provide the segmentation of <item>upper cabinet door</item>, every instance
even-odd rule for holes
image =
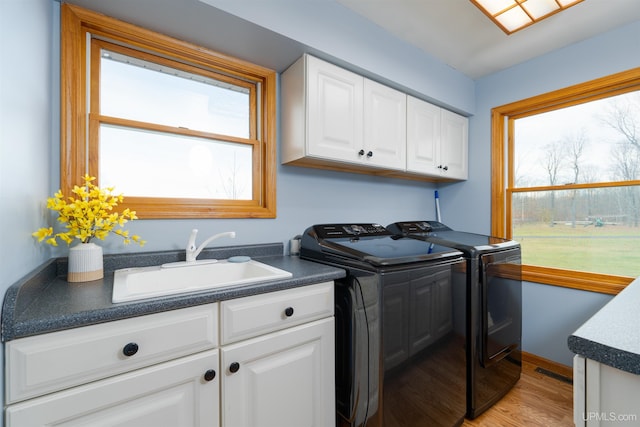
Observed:
[[[464,117],[416,98],[409,96],[407,102],[407,171],[409,172],[441,177],[449,179],[467,179],[468,173],[467,151],[468,147],[468,119]]]
[[[452,179],[468,179],[468,161],[467,157],[468,151],[468,120],[467,118],[446,110],[442,110],[441,129],[441,142],[440,161],[444,171],[443,175]]]
[[[438,162],[440,155],[440,132],[441,108],[414,97],[408,96],[407,99],[407,171],[416,173],[437,175],[440,173],[438,168]]]
[[[307,104],[308,144],[307,149],[309,155],[349,162],[358,161],[361,156],[359,153],[363,146],[363,90],[364,78],[358,75],[310,56],[306,56],[307,64],[308,91]]]
[[[364,85],[364,160],[366,164],[395,169],[404,170],[406,165],[406,94],[365,78]]]

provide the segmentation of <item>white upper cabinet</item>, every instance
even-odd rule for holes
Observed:
[[[406,161],[406,94],[367,79],[365,79],[364,84],[364,157],[368,164],[387,168],[404,170]]]
[[[308,55],[304,55],[284,72],[281,79],[282,119],[282,163],[302,166],[428,180],[467,178],[467,119],[408,96],[404,93]],[[411,106],[415,103],[425,104],[425,109]]]
[[[435,174],[439,174],[438,166],[438,162],[440,155],[440,127],[441,109],[438,107],[408,95],[407,102],[407,171],[416,173]]]
[[[309,155],[343,161],[358,161],[360,157],[357,153],[362,149],[363,143],[362,126],[363,78],[346,70],[309,57],[308,61],[309,73],[308,88],[309,94],[307,98],[308,106],[308,127],[307,150]]]
[[[307,57],[308,76],[307,117],[299,119],[307,124],[307,154],[315,157],[333,159],[340,161],[358,161],[361,157],[358,153],[363,147],[363,87],[364,79],[360,76],[312,57]]]
[[[468,175],[467,159],[468,141],[468,119],[464,117],[408,95],[407,104],[407,172],[423,174],[450,179],[467,179]]]
[[[286,163],[308,159],[312,162],[317,159],[345,162],[357,162],[363,157],[357,153],[363,148],[363,93],[364,81],[363,77],[305,54],[283,74],[281,82],[282,103],[285,110],[282,127],[283,141],[282,160]]]
[[[283,159],[284,163],[309,160],[327,160],[342,163],[404,170],[406,143],[406,95],[400,92],[313,57],[306,55],[285,72],[282,81],[283,104],[286,111],[283,123]]]
[[[464,180],[468,179],[468,119],[455,113],[442,109],[441,112],[441,130],[440,153],[440,162],[438,166],[442,165],[442,175],[448,178]]]

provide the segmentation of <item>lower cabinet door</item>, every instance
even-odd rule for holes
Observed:
[[[224,347],[221,353],[222,397],[222,425],[236,427],[316,427],[335,426],[334,367],[334,318],[332,317],[273,333]]]
[[[219,426],[219,400],[218,349],[183,358],[54,393],[9,406],[5,411],[6,427],[68,426],[129,426],[144,427],[181,426]]]

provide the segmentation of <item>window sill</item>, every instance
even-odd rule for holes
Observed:
[[[568,270],[538,267],[534,266],[522,265],[522,280],[526,281],[587,291],[613,295],[617,295],[620,292],[630,283],[635,279],[627,277],[590,273]]]

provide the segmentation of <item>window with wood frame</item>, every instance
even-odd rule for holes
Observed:
[[[273,218],[276,214],[276,75],[274,71],[71,5],[62,4],[61,65],[61,188],[66,195],[85,173],[97,177],[98,184],[125,195],[124,205],[136,211],[139,218]]]
[[[494,235],[520,241],[522,248],[523,280],[611,294],[616,294],[640,274],[640,68],[617,74],[495,108],[492,112],[492,231]]]

